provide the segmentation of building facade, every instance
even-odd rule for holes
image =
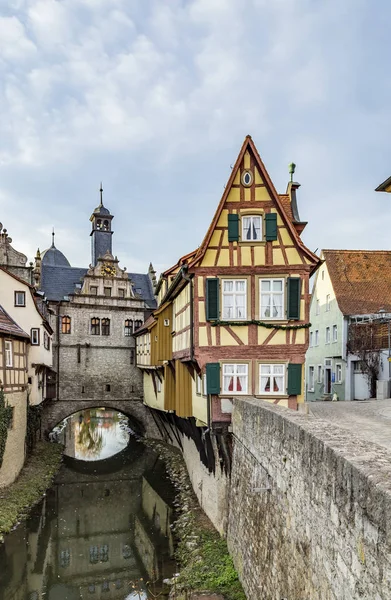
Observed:
[[[162,275],[157,286],[158,308],[137,333],[137,363],[144,374],[144,398],[148,405],[183,418],[191,418],[196,425],[224,432],[230,422],[233,396],[254,396],[296,409],[304,400],[304,364],[308,341],[309,313],[309,278],[319,265],[319,258],[306,248],[300,237],[306,224],[299,219],[296,194],[299,184],[290,181],[286,195],[277,193],[250,136],[245,140],[211,224],[200,247],[182,258]]]
[[[360,358],[352,344],[352,333],[357,324],[361,324],[358,330],[365,344],[364,333],[366,324],[371,323],[375,329],[371,347],[366,348],[380,353],[378,380],[389,381],[388,354],[388,323],[391,318],[391,279],[389,275],[391,264],[391,252],[384,251],[336,250],[322,250],[321,257],[323,263],[316,275],[311,299],[310,318],[311,324],[309,346],[306,357],[306,400],[362,400],[371,397],[370,383]]]
[[[156,305],[153,290],[155,280],[152,264],[147,274],[127,273],[126,269],[119,266],[119,261],[112,253],[112,224],[113,216],[103,204],[101,189],[101,202],[91,215],[91,265],[87,268],[74,268],[54,244],[42,254],[38,251],[34,271],[38,287],[45,295],[53,312],[54,341],[53,346],[55,367],[58,374],[56,396],[57,401],[68,401],[78,403],[85,401],[96,401],[96,406],[104,406],[106,400],[141,400],[143,395],[141,375],[135,364],[135,344],[133,333],[144,321]]]

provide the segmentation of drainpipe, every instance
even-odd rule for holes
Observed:
[[[59,379],[60,367],[59,369],[60,363],[60,320],[59,322],[60,314],[60,302],[57,303],[56,321],[56,325],[57,347],[57,367],[56,386],[56,390],[57,402],[60,398],[59,397]]]

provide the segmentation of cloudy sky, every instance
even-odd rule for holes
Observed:
[[[114,215],[114,250],[127,270],[145,272],[151,259],[159,271],[199,245],[209,224],[245,135],[251,134],[278,191],[285,192],[290,161],[297,163],[296,178],[300,183],[299,204],[301,219],[310,221],[304,236],[309,247],[391,249],[391,195],[375,193],[374,188],[391,174],[391,83],[389,75],[391,3],[384,0],[73,0],[0,0],[0,220],[14,240],[14,246],[32,258],[37,247],[46,248],[50,243],[52,225],[56,230],[56,244],[76,267],[90,263],[89,215],[98,203],[100,179],[104,187],[104,201]]]

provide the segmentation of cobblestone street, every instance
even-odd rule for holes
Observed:
[[[309,413],[316,417],[333,423],[337,426],[351,431],[362,438],[387,448],[391,448],[391,399],[377,400],[342,402],[331,402],[327,401],[319,402],[312,402],[308,403]]]

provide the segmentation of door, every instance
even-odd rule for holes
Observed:
[[[331,394],[331,367],[325,366],[325,388],[324,390],[325,394]]]
[[[370,395],[369,390],[369,385],[368,380],[363,371],[361,366],[360,361],[354,361],[353,366],[353,392],[352,396],[354,400],[363,400],[368,399]]]

